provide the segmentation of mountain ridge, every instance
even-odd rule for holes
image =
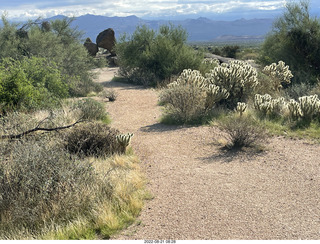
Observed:
[[[83,39],[89,37],[94,43],[99,33],[108,28],[113,28],[116,34],[116,38],[125,33],[132,34],[138,25],[145,25],[152,29],[157,30],[161,25],[171,23],[176,26],[181,25],[188,33],[188,41],[193,42],[197,41],[208,42],[217,40],[221,40],[221,37],[232,36],[238,36],[236,37],[247,36],[263,39],[264,37],[271,29],[274,19],[267,18],[257,19],[241,19],[229,21],[218,20],[214,20],[204,17],[200,17],[196,19],[174,20],[150,20],[142,19],[134,15],[123,17],[109,17],[98,15],[87,14],[75,18],[75,19],[72,23],[72,27],[76,27],[80,30],[84,32]],[[69,18],[60,14],[47,19],[48,20],[52,20],[65,18]]]

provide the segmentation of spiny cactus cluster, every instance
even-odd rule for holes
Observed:
[[[121,147],[123,152],[125,152],[127,147],[129,144],[134,134],[133,133],[129,133],[127,134],[121,134],[116,136],[117,141]]]
[[[292,119],[297,120],[295,119],[301,118],[306,121],[310,122],[315,116],[320,115],[320,100],[317,95],[312,95],[310,96],[304,96],[299,98],[299,102],[298,102],[293,99],[290,100],[288,104],[289,115]]]
[[[168,85],[169,88],[177,86],[190,85],[194,85],[200,88],[204,87],[206,82],[205,79],[198,70],[185,69],[180,75],[177,80],[169,84]]]
[[[239,87],[255,87],[259,84],[257,76],[257,71],[252,66],[245,62],[237,60],[231,61],[228,63],[230,64],[224,63],[213,69],[210,73],[206,74],[206,78],[208,78],[211,83],[221,86],[228,90],[232,89],[235,85]]]
[[[301,108],[299,103],[293,99],[290,99],[290,100],[287,105],[288,110],[290,119],[294,120],[298,120],[302,115],[302,113]]]
[[[282,83],[287,83],[288,85],[291,81],[291,78],[293,78],[293,76],[290,70],[289,71],[289,66],[284,63],[283,61],[279,61],[278,64],[274,63],[270,64],[272,65],[267,66],[263,69],[263,73],[264,73],[272,78],[274,90],[279,91],[282,87]]]
[[[236,108],[237,102],[246,100],[249,93],[253,91],[255,87],[259,84],[257,76],[258,76],[256,69],[252,67],[252,66],[245,62],[236,60],[237,61],[230,61],[229,64],[224,63],[215,68],[206,74],[206,78],[210,83],[221,87],[222,88],[226,89],[229,94],[229,98],[228,99],[230,107]]]
[[[209,79],[204,78],[198,70],[185,69],[181,74],[177,80],[177,81],[171,83],[167,86],[170,88],[178,86],[187,86],[185,85],[195,86],[206,94],[206,110],[211,109],[214,105],[216,103],[222,100],[223,99],[227,99],[229,95],[229,94],[226,89],[220,87],[216,85],[211,83]]]
[[[240,115],[241,117],[245,111],[246,111],[247,107],[246,103],[244,103],[238,102],[237,105],[236,110]]]
[[[220,65],[220,61],[218,59],[214,58],[205,58],[203,61],[204,64],[213,65],[211,66],[216,66]]]
[[[280,115],[283,110],[284,110],[286,106],[285,99],[282,97],[274,99],[270,96],[272,95],[267,94],[263,95],[257,94],[255,96],[254,105],[255,109],[259,111],[263,116],[275,116]]]

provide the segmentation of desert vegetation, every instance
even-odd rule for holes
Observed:
[[[49,22],[31,21],[22,26],[10,24],[3,15],[0,34],[0,239],[107,239],[117,231],[132,223],[142,208],[144,199],[150,197],[145,189],[146,181],[139,167],[139,161],[130,147],[131,140],[137,138],[129,131],[121,131],[110,126],[110,118],[105,105],[99,102],[99,97],[117,103],[118,93],[111,88],[103,90],[102,86],[94,82],[92,69],[96,64],[79,42],[80,32],[71,28],[68,19]],[[187,34],[181,27],[161,26],[157,32],[140,25],[132,36],[123,35],[116,45],[121,81],[142,85],[156,87],[159,95],[159,103],[163,108],[161,123],[180,125],[207,125],[219,128],[226,140],[222,148],[229,150],[257,147],[271,135],[282,135],[320,140],[320,94],[316,44],[320,27],[319,20],[310,18],[307,1],[299,4],[289,3],[283,16],[276,21],[273,32],[268,36],[259,53],[247,51],[241,54],[240,46],[221,47],[221,54],[234,58],[242,57],[243,61],[233,59],[223,63],[216,59],[204,58],[204,50],[195,50],[186,44]],[[158,127],[148,125],[143,129],[157,132]],[[253,57],[257,63],[253,66],[245,60]],[[89,95],[95,98],[81,98]],[[175,138],[176,145],[180,142]]]
[[[319,83],[315,80],[318,75],[311,69],[304,66],[308,62],[312,68],[311,61],[301,59],[307,54],[299,54],[300,58],[281,55],[285,53],[294,53],[298,55],[297,52],[272,52],[274,63],[267,63],[269,53],[273,49],[268,46],[271,37],[280,39],[272,44],[277,44],[278,50],[293,48],[298,49],[300,44],[290,39],[290,43],[286,40],[280,38],[284,34],[280,31],[301,28],[316,28],[320,20],[309,17],[308,2],[302,1],[298,3],[289,3],[283,16],[275,22],[275,28],[261,48],[260,58],[255,60],[260,64],[254,67],[245,61],[232,60],[227,63],[222,63],[214,59],[207,59],[201,62],[198,69],[189,68],[183,70],[179,76],[171,76],[171,82],[160,91],[159,104],[165,107],[161,122],[172,124],[196,124],[211,123],[216,124],[215,120],[236,119],[231,114],[236,113],[238,104],[245,104],[246,110],[237,120],[247,120],[246,123],[238,123],[238,125],[251,123],[253,127],[267,127],[273,133],[278,133],[290,131],[290,135],[301,135],[302,130],[307,135],[312,135],[307,131],[319,131],[319,125],[320,105],[318,95]],[[317,34],[311,31],[316,36],[301,38],[300,42],[304,41],[312,45],[312,38],[316,38]],[[314,138],[319,139],[319,133],[314,133]],[[304,20],[297,24],[296,19]],[[226,130],[226,125],[221,127]],[[244,131],[248,129],[243,126]],[[302,73],[307,74],[302,77]],[[224,122],[222,124],[229,124]]]
[[[96,61],[90,57],[80,42],[80,32],[70,27],[71,20],[66,19],[49,22],[31,21],[21,26],[9,23],[5,16],[1,16],[3,24],[0,30],[0,201],[0,239],[108,239],[111,234],[131,223],[142,208],[144,200],[148,195],[144,188],[145,180],[139,168],[139,159],[128,149],[133,134],[124,134],[118,130],[109,126],[111,120],[105,109],[105,105],[91,98],[77,98],[102,91],[102,86],[93,82],[94,76],[91,71],[96,65]],[[116,94],[111,91],[105,95],[111,100],[116,98]]]

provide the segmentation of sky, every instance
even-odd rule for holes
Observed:
[[[79,16],[87,14],[101,15],[110,17],[115,16],[123,17],[131,15],[135,15],[141,18],[152,19],[170,18],[175,19],[191,17],[205,17],[213,19],[242,18],[259,18],[276,17],[282,10],[287,0],[265,0],[261,1],[255,0],[92,0],[88,1],[80,0],[0,0],[0,14],[6,13],[8,18],[20,20],[33,19],[38,17],[47,18],[57,15],[74,16]],[[311,0],[311,9],[315,12],[320,12],[320,0]]]

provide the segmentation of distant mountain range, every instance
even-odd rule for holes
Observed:
[[[150,28],[157,30],[161,25],[171,23],[174,25],[181,25],[188,33],[188,41],[193,42],[200,41],[202,42],[217,41],[254,39],[263,39],[267,33],[271,30],[273,19],[249,19],[251,20],[242,19],[231,21],[217,21],[201,17],[196,19],[176,20],[171,21],[163,20],[145,20],[135,16],[121,17],[107,17],[87,14],[76,18],[72,25],[73,26],[84,32],[83,38],[89,37],[94,43],[98,34],[102,31],[108,28],[113,28],[118,39],[122,33],[132,34],[138,25],[146,25]],[[65,18],[65,16],[58,15],[48,19],[51,20]]]

